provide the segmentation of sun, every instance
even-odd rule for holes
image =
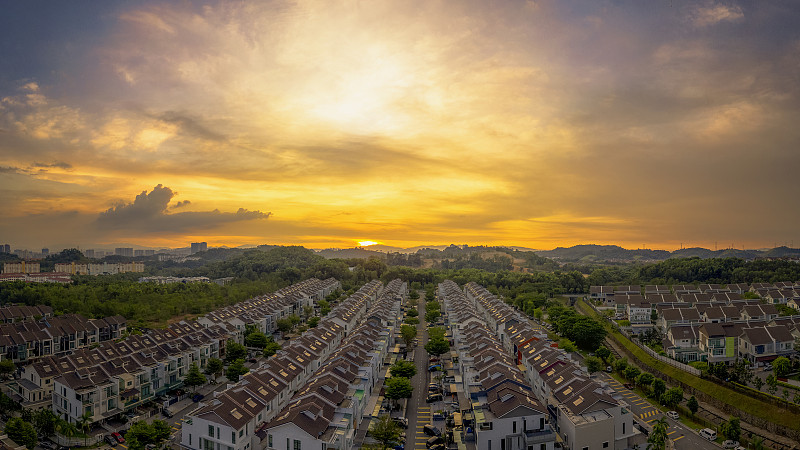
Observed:
[[[364,247],[380,244],[378,242],[366,240],[364,241],[358,241],[359,246]]]

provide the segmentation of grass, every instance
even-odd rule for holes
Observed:
[[[655,371],[663,373],[676,380],[699,390],[719,401],[766,420],[790,429],[800,431],[800,415],[759,400],[704,379],[692,375],[653,358],[618,332],[614,330],[592,309],[585,306],[580,300],[576,305],[584,313],[592,316],[603,322],[611,337],[619,344],[623,346],[641,362]]]

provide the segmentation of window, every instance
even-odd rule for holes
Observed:
[[[609,442],[603,442],[603,443],[602,447],[604,448],[608,448],[609,444]]]
[[[244,433],[244,429],[243,429],[239,431],[239,437],[242,437]]]
[[[622,434],[624,435],[626,432],[626,424],[624,421],[622,424]]]
[[[208,428],[208,434],[210,437],[214,437],[214,429],[213,425],[209,425]]]
[[[232,443],[235,444],[236,442],[236,432],[234,431],[232,431]]]
[[[487,442],[487,446],[488,444],[487,450],[492,450],[492,442],[493,441],[489,440]]]
[[[512,423],[512,433],[515,433],[516,435],[517,429],[517,423],[518,422],[514,421]]]
[[[590,447],[586,446],[581,450],[589,450],[589,448]]]
[[[301,450],[301,441],[299,440],[294,440],[294,445],[293,450]]]
[[[268,436],[268,446],[271,447],[273,446],[273,436],[274,435],[270,434]]]

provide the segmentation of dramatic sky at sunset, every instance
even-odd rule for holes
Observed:
[[[211,245],[300,244],[312,247],[351,247],[364,240],[397,246],[458,243],[519,245],[542,249],[581,243],[614,243],[628,247],[675,248],[680,245],[762,247],[800,240],[800,1],[743,2],[663,0],[509,1],[112,1],[1,1],[0,28],[0,240],[17,248],[103,247],[118,244],[179,247],[200,239]]]

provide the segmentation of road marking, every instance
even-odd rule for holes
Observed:
[[[178,431],[179,429],[175,427],[172,427],[172,429]]]
[[[667,433],[667,435],[669,435],[674,433],[678,430],[674,430],[672,431]]]
[[[674,442],[685,437],[685,435],[682,435],[678,437],[674,439],[673,438],[673,442]]]
[[[659,412],[657,411],[648,411],[641,414],[640,413],[640,418],[643,419],[644,419],[647,417],[649,417],[657,414]]]

